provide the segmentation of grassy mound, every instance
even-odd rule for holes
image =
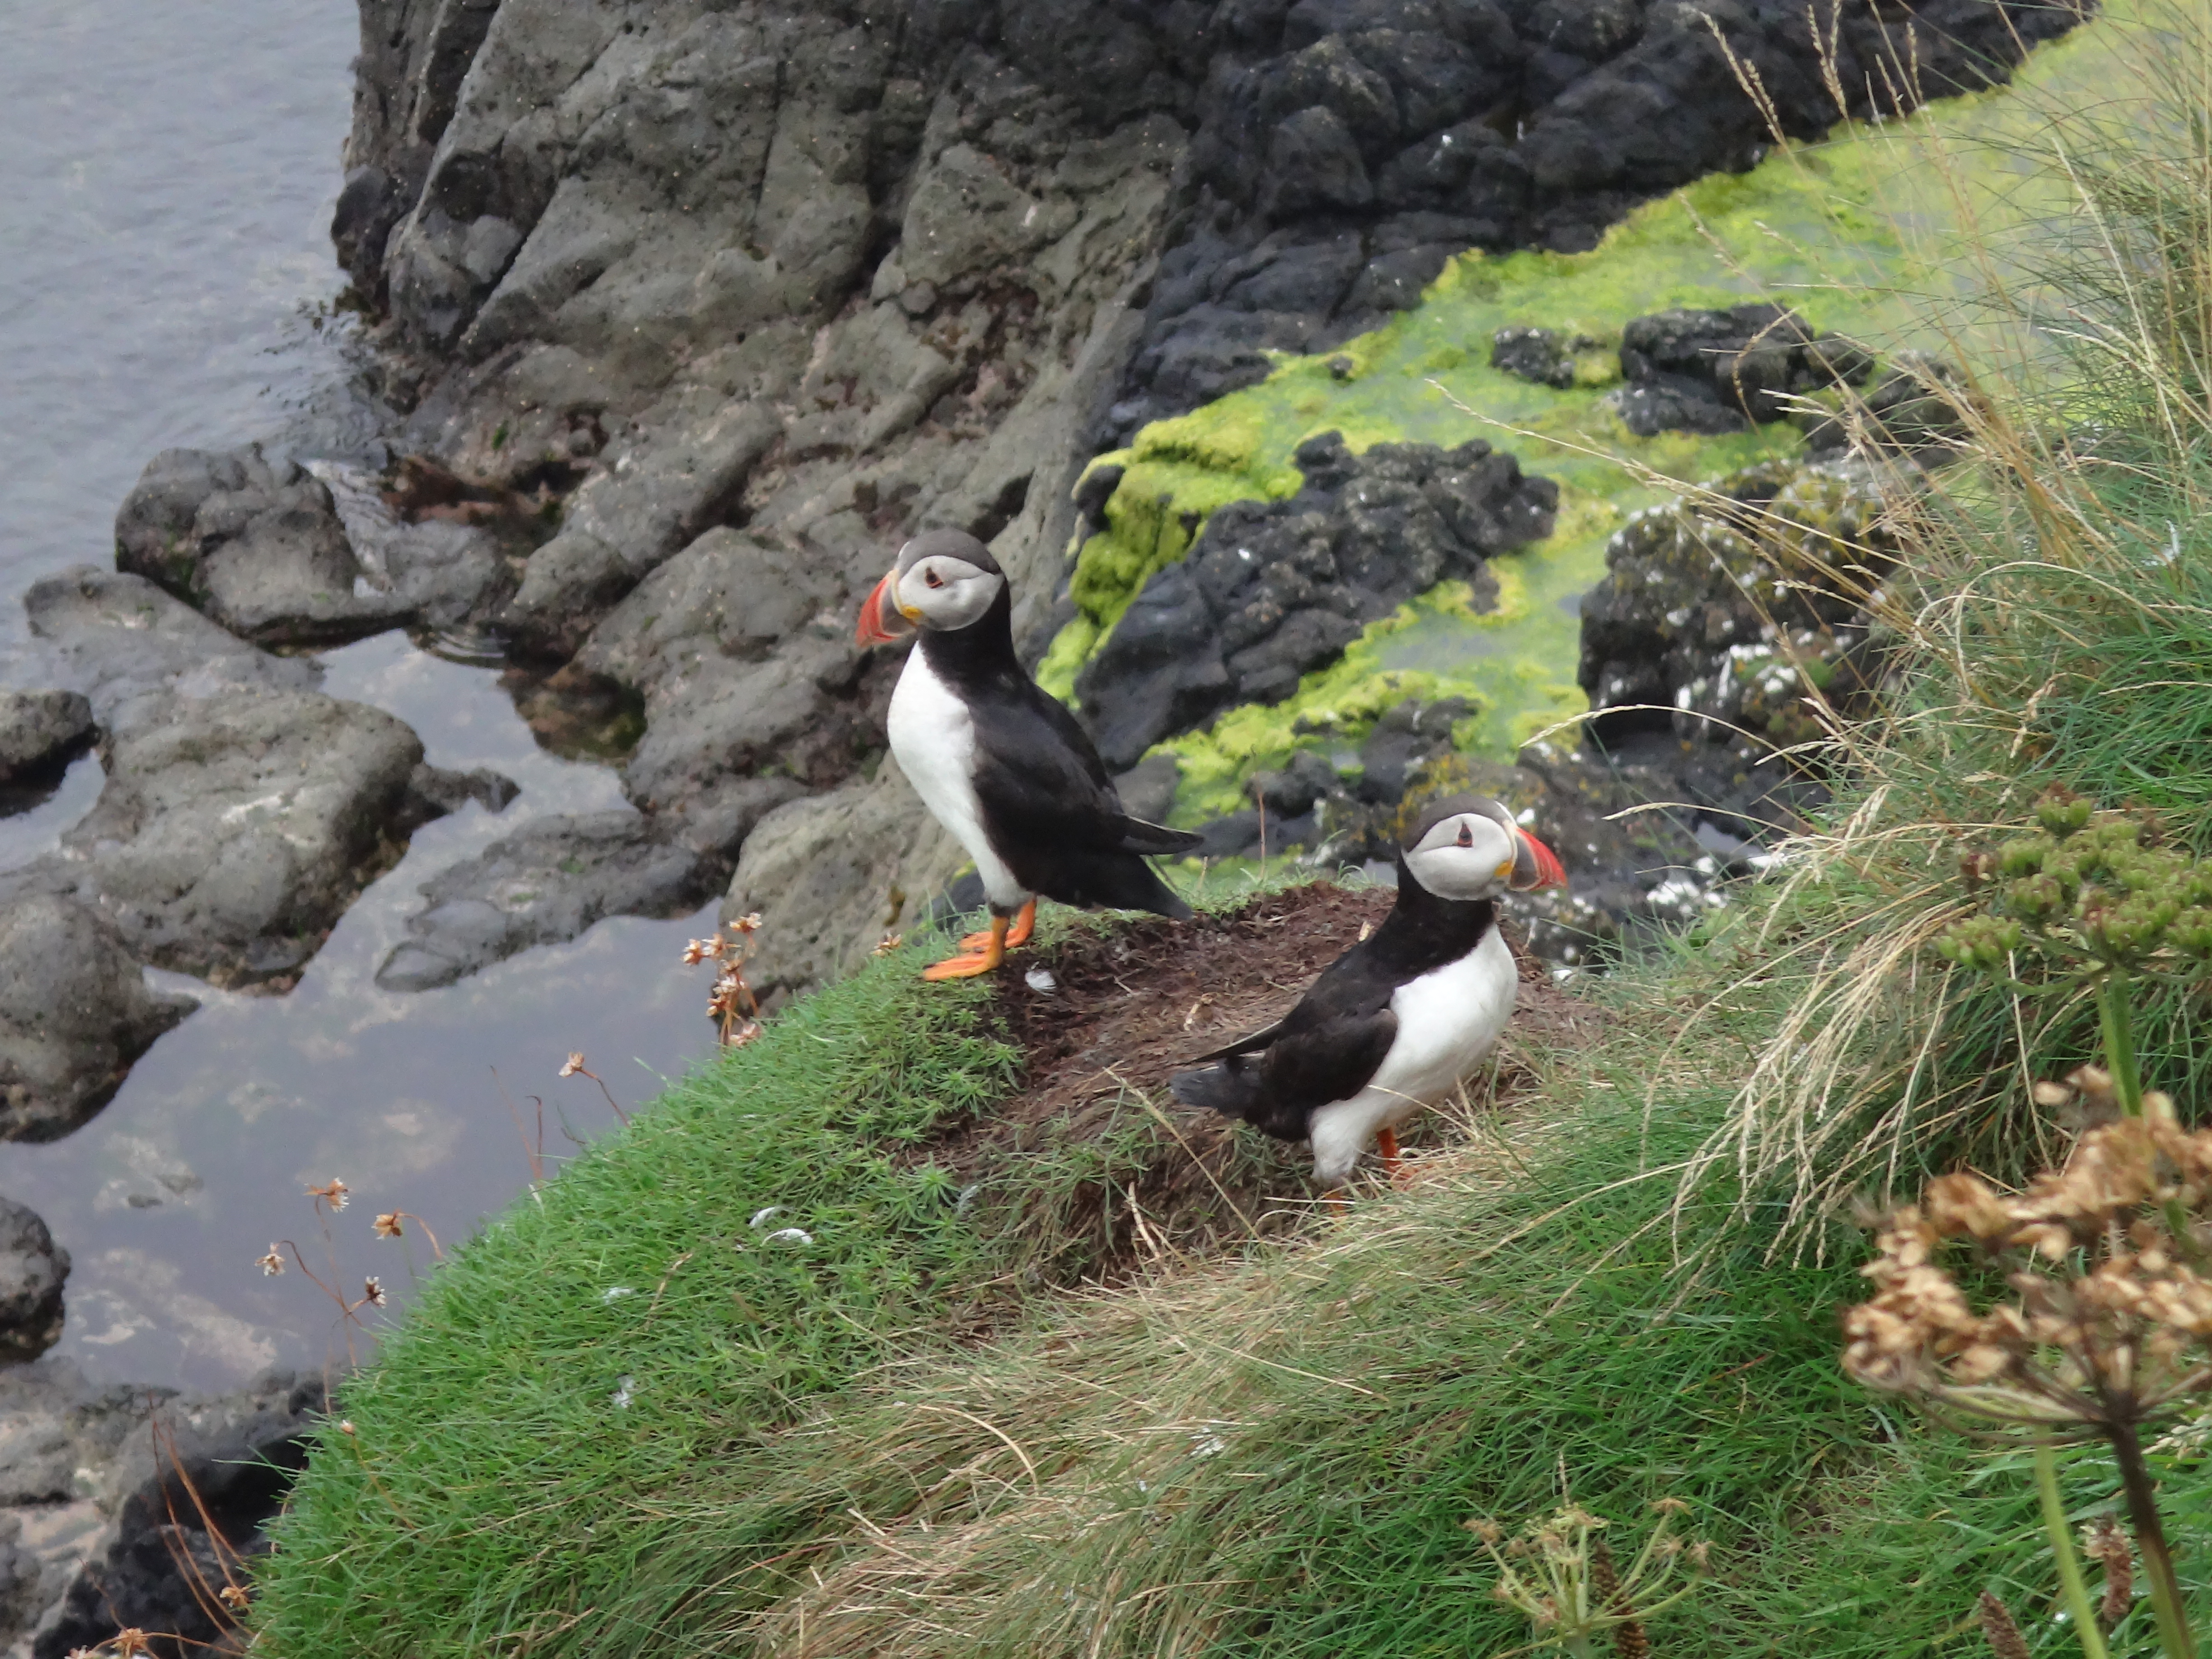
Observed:
[[[2036,1652],[2073,1652],[2027,1479],[1843,1382],[1834,1310],[1860,1294],[1846,1203],[1963,1161],[2015,1178],[2067,1144],[2023,1086],[2091,1053],[2092,1010],[1960,979],[1928,945],[1963,908],[1960,855],[2021,822],[2050,782],[2160,812],[2168,839],[2204,848],[2212,790],[2212,123],[2202,119],[2212,49],[2187,32],[2136,39],[2153,86],[2112,118],[2065,134],[2081,210],[2043,238],[2066,373],[2037,382],[2050,332],[2002,346],[2019,384],[1986,375],[1958,398],[1965,453],[1940,475],[1893,477],[1894,526],[1916,558],[1887,606],[1899,667],[1886,718],[1836,739],[1850,781],[1832,821],[1698,936],[1577,1002],[1545,986],[1518,1033],[1511,1109],[1470,1112],[1405,1191],[1369,1193],[1343,1224],[1260,1219],[1266,1199],[1299,1191],[1297,1159],[1229,1135],[1194,1146],[1157,1095],[1171,1054],[1291,995],[1371,900],[1277,895],[1209,929],[1069,927],[1042,944],[1061,989],[921,987],[911,949],[795,1007],[761,1042],[689,1080],[458,1255],[368,1373],[349,1382],[281,1529],[257,1622],[270,1653],[1354,1656],[1520,1652],[1530,1627],[1498,1600],[1470,1519],[1516,1527],[1571,1498],[1607,1521],[1626,1559],[1668,1498],[1711,1551],[1710,1577],[1652,1624],[1661,1652],[1849,1656],[1975,1652],[1974,1596],[1991,1584],[2028,1618]],[[2199,1108],[2212,1066],[2200,998],[2167,987],[2137,1019],[2147,1079]],[[2159,1453],[2185,1587],[2212,1608],[2212,1522],[2200,1436]],[[2114,1470],[2086,1450],[2066,1459],[2065,1498],[2084,1515],[2112,1507]],[[2149,1650],[2142,1607],[2115,1632],[2116,1654]]]

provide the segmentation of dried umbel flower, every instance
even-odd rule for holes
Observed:
[[[366,1279],[362,1301],[368,1304],[381,1308],[386,1304],[387,1296],[376,1276],[370,1276]]]
[[[328,1182],[321,1186],[310,1185],[305,1190],[305,1194],[320,1202],[327,1202],[334,1212],[341,1212],[346,1208],[349,1202],[349,1188],[340,1179],[333,1176]]]
[[[1495,1598],[1520,1610],[1530,1621],[1540,1643],[1581,1654],[1599,1634],[1609,1634],[1620,1659],[1645,1659],[1650,1650],[1643,1620],[1684,1599],[1695,1587],[1694,1578],[1668,1588],[1681,1572],[1686,1552],[1667,1534],[1674,1510],[1661,1510],[1658,1524],[1625,1574],[1619,1572],[1600,1533],[1608,1523],[1571,1503],[1501,1545],[1503,1528],[1484,1517],[1462,1523],[1478,1538],[1500,1574],[1492,1592]],[[1694,1556],[1699,1571],[1704,1559],[1700,1551]]]
[[[258,1263],[265,1276],[277,1276],[284,1272],[284,1264],[278,1244],[272,1243],[267,1253],[258,1260]]]
[[[2165,1647],[2171,1656],[2193,1653],[2142,1443],[2142,1429],[2212,1391],[2212,1277],[2207,1277],[2205,1214],[2212,1208],[2212,1131],[2185,1131],[2166,1096],[2142,1096],[2141,1113],[2087,1131],[2064,1168],[2039,1176],[2022,1194],[2004,1196],[1974,1175],[1953,1174],[1930,1183],[1921,1205],[1901,1207],[1881,1220],[1875,1258],[1863,1270],[1878,1286],[1875,1297],[1845,1313],[1845,1369],[1867,1386],[1913,1396],[1952,1425],[1987,1435],[2025,1432],[2037,1448],[2039,1484],[2076,1619],[2086,1626],[2092,1617],[2063,1522],[2051,1447],[2102,1438],[2116,1460]],[[1977,1309],[1936,1255],[1951,1240],[1970,1240],[2003,1275],[2014,1299]],[[2071,1081],[2092,1097],[2113,1080],[2087,1067]]]
[[[225,1607],[234,1612],[242,1612],[248,1607],[250,1599],[246,1591],[240,1586],[226,1583],[217,1592],[218,1598]]]
[[[403,1236],[400,1212],[379,1212],[372,1224],[376,1237],[386,1239],[399,1238]]]
[[[744,976],[744,965],[754,951],[762,918],[755,912],[725,924],[709,940],[691,940],[682,957],[688,966],[702,961],[715,961],[720,966],[707,1009],[708,1017],[718,1023],[718,1040],[723,1047],[741,1047],[760,1035],[758,999]]]
[[[580,1050],[569,1054],[558,1073],[558,1078],[565,1079],[586,1071],[586,1055]]]

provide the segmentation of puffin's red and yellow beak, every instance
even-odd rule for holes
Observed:
[[[1517,829],[1514,831],[1534,862],[1536,878],[1531,881],[1515,881],[1514,885],[1517,890],[1537,890],[1566,885],[1566,874],[1559,859],[1545,844],[1526,832]]]
[[[870,592],[860,609],[855,632],[856,642],[864,647],[895,643],[911,626],[896,606],[893,589],[897,573],[896,569],[886,574]]]

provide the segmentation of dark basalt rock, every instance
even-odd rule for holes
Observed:
[[[0,1196],[0,1364],[33,1359],[59,1339],[64,1321],[63,1289],[72,1264],[68,1252],[55,1243],[43,1219],[26,1206]]]
[[[1626,423],[1639,435],[1650,436],[1667,428],[1715,434],[1779,419],[1793,397],[1863,381],[1873,363],[1864,349],[1838,336],[1816,334],[1796,313],[1772,305],[1745,305],[1724,310],[1675,310],[1634,319],[1623,330],[1620,360],[1626,386],[1613,396]]]
[[[1577,355],[1594,349],[1599,343],[1588,337],[1534,326],[1511,326],[1496,331],[1489,360],[1492,367],[1530,381],[1563,390],[1575,385]]]
[[[1842,456],[1859,442],[1875,453],[1904,453],[1936,460],[1964,442],[1968,434],[1960,401],[1967,395],[1957,368],[1943,361],[1909,353],[1875,382],[1858,407],[1845,413],[1822,416],[1806,426],[1807,447],[1813,455],[1828,459]]]
[[[321,1378],[274,1371],[237,1394],[210,1399],[169,1399],[155,1409],[160,1437],[142,1429],[127,1439],[103,1480],[118,1492],[112,1522],[60,1600],[41,1617],[28,1645],[33,1659],[62,1659],[72,1650],[100,1647],[128,1626],[148,1632],[156,1659],[244,1650],[238,1621],[224,1614],[214,1594],[227,1583],[246,1584],[252,1563],[271,1548],[263,1527],[277,1513],[307,1455],[313,1425],[328,1404]]]
[[[1740,744],[1741,731],[1786,745],[1816,735],[1820,726],[1805,700],[1808,679],[1843,704],[1872,679],[1870,623],[1861,606],[1893,565],[1896,550],[1882,527],[1878,496],[1849,471],[1771,461],[1723,479],[1711,497],[1650,508],[1632,517],[1607,544],[1607,576],[1583,599],[1580,683],[1600,713],[1597,729],[1610,735],[1661,726],[1686,740]]]
[[[1429,445],[1379,445],[1356,457],[1334,431],[1307,441],[1296,453],[1305,486],[1287,501],[1234,503],[1215,514],[1184,561],[1152,576],[1078,679],[1078,699],[1108,765],[1126,769],[1161,738],[1193,727],[1231,702],[1277,702],[1294,690],[1300,676],[1334,658],[1370,623],[1448,577],[1484,583],[1486,559],[1549,534],[1559,493],[1550,480],[1522,475],[1516,459],[1477,440],[1448,452]]]

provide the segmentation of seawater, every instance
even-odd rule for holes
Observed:
[[[628,1109],[709,1049],[704,971],[678,966],[682,942],[712,920],[614,921],[443,990],[404,996],[376,989],[373,971],[404,933],[421,883],[538,814],[621,806],[611,774],[540,751],[488,671],[439,660],[391,634],[325,653],[327,691],[382,706],[414,725],[437,764],[501,769],[524,793],[496,817],[473,805],[419,832],[405,860],[368,890],[287,996],[247,998],[156,973],[204,1006],[143,1056],[113,1103],[76,1134],[50,1146],[0,1145],[0,1191],[38,1210],[74,1259],[61,1351],[103,1381],[222,1389],[272,1364],[338,1367],[361,1357],[432,1267],[431,1231],[449,1249],[615,1120],[594,1086],[556,1075],[567,1053],[582,1049]],[[0,150],[10,165],[0,219],[0,685],[47,684],[19,600],[33,580],[72,564],[110,562],[115,508],[156,451],[264,441],[280,453],[374,463],[385,416],[362,390],[352,321],[331,307],[343,284],[326,239],[349,108],[358,21],[351,0],[10,0],[0,11]],[[88,756],[41,807],[0,823],[0,868],[40,855],[91,808],[102,779]],[[286,1254],[288,1273],[264,1278],[255,1260],[284,1239],[349,1301],[376,1275],[392,1304],[356,1330]],[[354,1194],[344,1212],[319,1215],[303,1189],[337,1176]],[[373,1216],[396,1209],[415,1217],[398,1242],[374,1238]]]

